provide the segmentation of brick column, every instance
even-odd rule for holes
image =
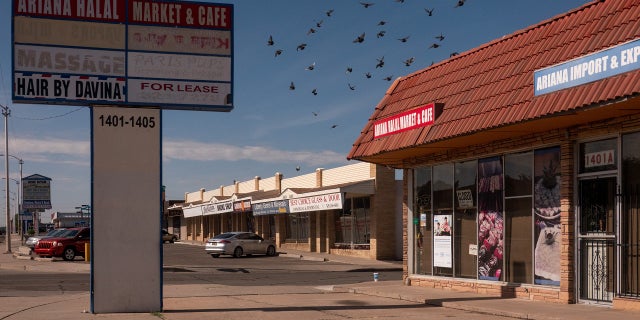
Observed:
[[[328,213],[334,211],[328,211],[324,212],[320,212],[316,214],[316,246],[317,252],[327,252],[327,226],[326,219]]]
[[[316,212],[309,212],[309,252],[317,252],[317,238],[318,238],[316,230],[316,216],[320,213]]]
[[[576,303],[576,276],[577,272],[575,263],[575,254],[576,238],[575,233],[576,221],[574,203],[574,191],[576,191],[574,187],[574,147],[574,142],[567,133],[567,137],[561,142],[561,192],[561,222],[562,232],[561,263],[560,300],[569,303]]]

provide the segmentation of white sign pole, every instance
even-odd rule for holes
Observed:
[[[106,107],[92,107],[92,218],[91,265],[91,313],[136,312],[158,312],[162,310],[161,209],[161,111],[157,109]]]

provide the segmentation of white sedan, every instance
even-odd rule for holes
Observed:
[[[231,255],[236,258],[244,255],[261,254],[265,254],[269,256],[276,256],[276,247],[274,241],[262,238],[261,236],[251,232],[227,232],[215,236],[207,241],[205,247],[205,251],[213,257],[216,258],[222,255]]]

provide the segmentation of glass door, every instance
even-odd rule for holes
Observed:
[[[578,237],[579,245],[580,299],[597,303],[607,303],[612,302],[615,285],[615,244],[616,238],[615,234],[616,200],[616,191],[617,185],[615,176],[611,177],[602,177],[580,180],[579,185],[580,198],[579,207],[579,233]]]

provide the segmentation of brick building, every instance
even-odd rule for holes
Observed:
[[[385,260],[401,259],[401,216],[402,208],[400,199],[401,181],[395,179],[395,170],[382,166],[360,162],[355,164],[329,169],[318,169],[312,173],[285,179],[279,172],[269,179],[256,178],[208,191],[203,189],[185,194],[184,203],[177,207],[173,205],[172,210],[182,209],[184,220],[180,226],[180,239],[203,242],[220,233],[231,231],[253,231],[266,238],[274,239],[279,249],[293,249],[311,252],[320,252]],[[174,221],[169,221],[168,228],[173,228]]]
[[[593,2],[473,49],[396,80],[379,103],[347,158],[404,169],[403,238],[405,278],[406,284],[488,293],[498,296],[568,303],[590,303],[637,308],[640,301],[640,213],[640,60],[640,0],[603,0]]]

